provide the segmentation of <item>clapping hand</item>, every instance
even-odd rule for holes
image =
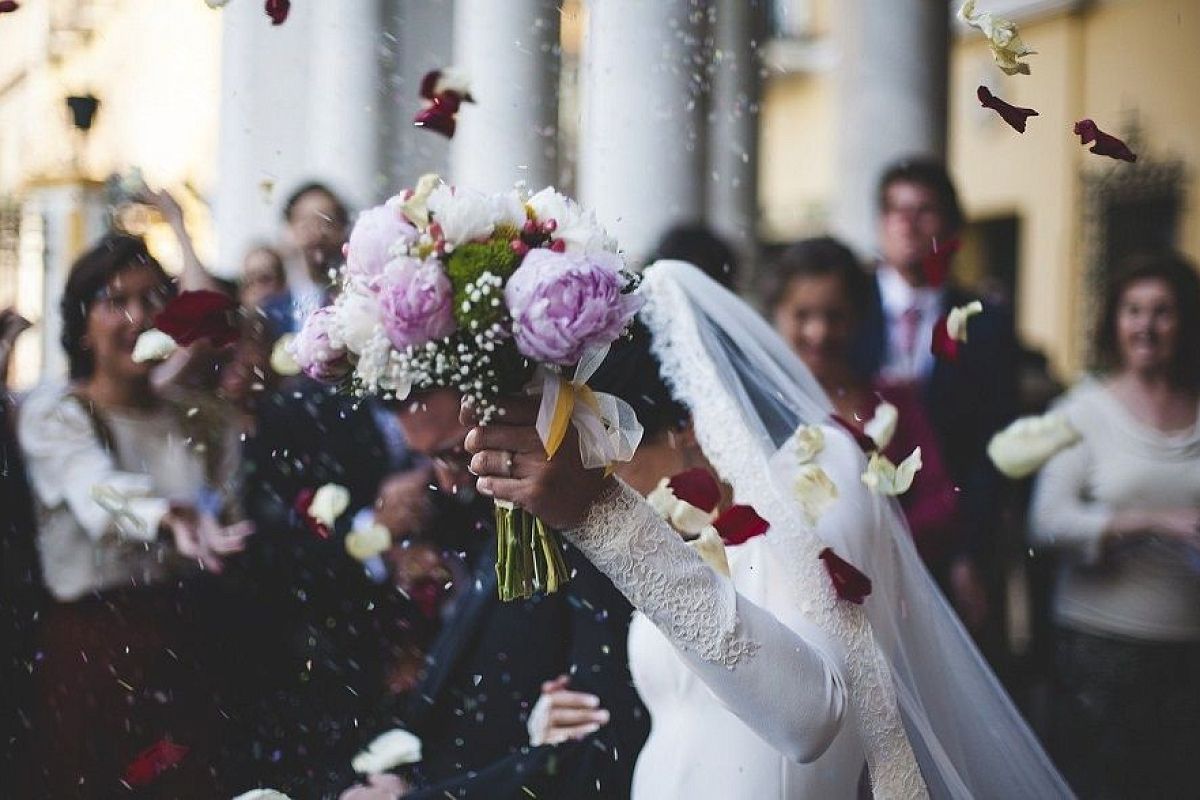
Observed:
[[[172,509],[163,520],[174,541],[176,549],[183,557],[198,561],[205,570],[218,574],[223,571],[223,558],[242,551],[245,546],[245,539],[254,532],[253,524],[246,521],[223,527],[211,514],[199,512],[189,507],[178,507]]]
[[[497,404],[500,412],[486,425],[479,425],[474,411],[465,403],[459,418],[464,425],[473,426],[465,439],[465,447],[472,455],[469,469],[478,476],[477,489],[483,494],[512,503],[538,517],[549,526],[562,530],[573,528],[582,522],[590,506],[613,485],[602,469],[587,469],[582,464],[577,436],[571,427],[554,457],[548,460],[543,444],[535,427],[540,399],[536,397],[507,398]]]
[[[536,746],[544,744],[554,745],[574,739],[580,739],[595,732],[611,718],[609,712],[600,707],[600,699],[595,695],[568,690],[569,676],[561,675],[542,684],[542,694],[533,709],[527,724],[531,744]]]

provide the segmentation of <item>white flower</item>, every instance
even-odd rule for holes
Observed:
[[[402,729],[395,729],[383,734],[370,743],[367,749],[354,757],[352,761],[352,769],[361,774],[380,774],[401,765],[419,762],[422,758],[421,740],[410,732]]]
[[[715,528],[710,525],[701,530],[699,536],[688,543],[713,569],[728,577],[732,575],[727,558],[724,543]]]
[[[958,18],[964,23],[981,31],[988,40],[995,62],[1007,75],[1030,74],[1030,67],[1028,63],[1018,61],[1019,58],[1036,53],[1022,41],[1016,25],[1009,20],[986,12],[975,13],[976,0],[965,0],[958,13]]]
[[[795,477],[794,490],[798,501],[810,524],[815,525],[827,509],[838,497],[837,487],[821,467],[813,463],[807,463],[800,466]]]
[[[401,204],[401,211],[408,220],[420,230],[425,230],[429,223],[429,211],[427,203],[431,194],[441,183],[441,179],[436,173],[428,173],[421,176],[411,194]]]
[[[448,245],[455,246],[475,240],[489,237],[494,229],[494,208],[490,198],[475,190],[442,185],[434,189],[428,200],[428,208],[434,223],[440,228],[442,237]]]
[[[881,402],[876,408],[872,417],[864,426],[864,432],[875,444],[878,450],[884,450],[890,442],[895,432],[898,421],[898,410],[894,405],[887,402]]]
[[[308,508],[308,514],[317,521],[330,528],[334,527],[337,519],[345,512],[349,505],[350,499],[350,493],[346,488],[337,484],[330,483],[322,486],[316,490]]]
[[[271,369],[278,375],[287,377],[299,374],[301,369],[292,352],[291,346],[296,334],[286,333],[279,337],[272,349],[269,362]]]
[[[897,466],[886,457],[879,453],[872,454],[868,462],[867,469],[861,476],[863,483],[872,491],[882,495],[895,496],[902,494],[910,488],[917,472],[921,467],[921,449],[918,447]]]
[[[1015,421],[1006,428],[993,436],[987,447],[988,456],[1000,472],[1013,479],[1024,478],[1040,468],[1054,455],[1079,441],[1080,436],[1061,412],[1051,412],[1044,415],[1024,417]]]
[[[681,533],[689,535],[697,535],[717,517],[716,510],[708,512],[678,498],[669,485],[669,479],[663,477],[655,489],[647,497],[647,501],[655,511]]]
[[[334,303],[334,321],[330,331],[331,343],[338,347],[343,347],[356,355],[361,355],[379,328],[381,313],[379,303],[376,295],[363,287],[352,285],[346,287]]]
[[[493,219],[496,225],[505,225],[521,230],[528,219],[524,201],[519,190],[514,190],[494,195],[490,198],[493,208]]]
[[[133,361],[139,363],[163,360],[170,356],[178,347],[175,341],[167,334],[156,329],[150,329],[140,334],[136,341],[132,356]]]
[[[231,800],[291,800],[288,796],[274,789],[254,789],[239,795]],[[223,2],[226,0],[217,0]]]
[[[950,338],[960,342],[967,342],[967,323],[970,318],[982,312],[983,306],[980,301],[974,301],[965,305],[952,308],[947,317],[946,330]]]
[[[376,523],[369,526],[352,530],[345,538],[345,550],[353,558],[361,562],[365,561],[379,555],[390,548],[392,543],[390,532],[385,526]]]
[[[824,434],[822,428],[816,425],[803,425],[793,434],[792,438],[796,451],[796,456],[798,463],[805,464],[813,461],[824,448]]]
[[[528,202],[538,222],[555,221],[555,229],[551,234],[551,241],[563,241],[568,253],[593,254],[600,251],[616,252],[616,243],[596,220],[593,212],[586,211],[574,201],[558,192],[552,187],[547,187],[531,197]]]

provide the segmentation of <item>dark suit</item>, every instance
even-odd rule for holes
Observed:
[[[408,776],[420,788],[408,798],[486,798],[493,800],[540,798],[623,798],[629,795],[634,763],[649,731],[649,717],[634,688],[628,668],[627,634],[632,608],[614,586],[573,548],[566,547],[566,558],[575,575],[559,593],[503,604],[497,597],[495,571],[495,536],[490,534],[475,557],[474,584],[460,602],[428,656],[428,671],[407,707],[402,724],[422,739],[424,761]],[[527,716],[540,695],[540,683],[563,673],[571,675],[571,689],[596,694],[612,716],[609,723],[585,739],[556,746],[528,747]]]
[[[939,359],[920,383],[920,395],[937,434],[950,476],[961,491],[959,507],[963,525],[962,549],[985,568],[992,559],[1000,500],[1001,478],[986,455],[986,446],[991,436],[1016,415],[1016,346],[1009,308],[985,303],[983,312],[969,320],[969,340],[961,345],[957,362]],[[872,281],[867,316],[861,324],[854,354],[856,366],[863,376],[876,376],[884,364],[889,344],[889,329],[877,278]],[[942,299],[942,313],[976,299],[953,287],[948,287]]]

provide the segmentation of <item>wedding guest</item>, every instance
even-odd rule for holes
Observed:
[[[708,226],[702,223],[679,224],[666,231],[656,245],[647,263],[668,259],[680,260],[693,264],[726,288],[736,289],[739,278],[739,266],[736,253],[726,241]]]
[[[163,270],[139,238],[112,233],[79,258],[71,270],[61,299],[62,341],[69,364],[70,383],[43,385],[25,400],[17,425],[36,505],[40,564],[52,600],[39,621],[34,763],[42,797],[109,797],[122,791],[122,781],[154,780],[156,790],[176,797],[213,797],[221,788],[211,769],[217,710],[209,694],[211,653],[195,631],[190,576],[221,570],[226,558],[241,550],[251,529],[246,523],[226,524],[236,513],[233,484],[238,458],[236,443],[221,420],[191,412],[194,406],[157,395],[150,381],[150,364],[133,361],[134,343],[175,290]],[[146,759],[168,758],[171,746],[188,748],[176,767],[165,769],[174,758],[156,763],[167,771],[147,770]]]
[[[899,498],[919,552],[932,573],[943,583],[951,560],[962,550],[957,517],[957,495],[945,467],[937,435],[926,413],[918,392],[910,384],[875,381],[857,372],[851,360],[851,345],[868,306],[869,280],[850,249],[833,238],[824,237],[800,241],[787,248],[774,265],[773,283],[766,297],[766,307],[777,331],[794,349],[831,399],[840,418],[860,429],[871,418],[882,400],[895,406],[899,413],[895,434],[884,452],[895,464],[920,446],[923,466],[910,490]]]
[[[1082,379],[1057,405],[1081,437],[1078,443],[1056,455],[1041,471],[1031,511],[1035,540],[1063,555],[1054,615],[1058,628],[1053,739],[1060,765],[1081,797],[1166,797],[1186,795],[1200,741],[1200,348],[1200,286],[1195,265],[1176,254],[1136,257],[1111,281],[1096,331],[1095,347],[1102,366],[1101,376]]]
[[[987,440],[1013,417],[1016,403],[1015,344],[1012,322],[1007,309],[990,303],[970,322],[970,339],[957,362],[933,358],[930,345],[936,322],[952,308],[976,299],[948,281],[946,253],[961,231],[965,219],[951,178],[939,162],[923,159],[899,161],[884,172],[878,187],[879,259],[870,282],[865,314],[853,356],[858,370],[887,382],[914,385],[937,434],[951,479],[960,491],[960,508],[966,548],[949,569],[950,592],[967,626],[979,635],[999,594],[999,566],[996,562],[1000,478],[986,457]],[[990,636],[998,637],[997,614],[991,614]]]
[[[239,302],[245,309],[259,309],[268,298],[286,291],[287,281],[283,257],[275,248],[265,244],[258,244],[248,250],[243,258],[242,269],[239,281]]]
[[[565,553],[573,578],[556,593],[506,603],[499,600],[496,586],[494,517],[491,501],[476,495],[463,440],[468,430],[459,422],[460,400],[456,393],[440,389],[406,403],[400,415],[410,446],[432,460],[438,491],[437,515],[431,526],[442,546],[463,551],[471,572],[467,584],[428,655],[426,673],[397,722],[421,738],[423,759],[416,768],[377,777],[345,791],[342,800],[367,800],[397,796],[432,800],[445,797],[514,800],[531,797],[628,798],[634,760],[649,726],[627,668],[626,639],[631,608],[609,581],[571,547]],[[544,683],[563,684],[562,675],[570,675],[570,689],[589,706],[575,715],[581,741],[529,747],[526,723]]]

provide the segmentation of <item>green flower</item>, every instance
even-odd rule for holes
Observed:
[[[460,327],[465,330],[475,331],[484,330],[508,316],[502,295],[504,283],[520,264],[521,256],[513,250],[508,239],[493,238],[485,243],[467,243],[457,246],[446,259],[446,270],[454,292],[454,315]]]

